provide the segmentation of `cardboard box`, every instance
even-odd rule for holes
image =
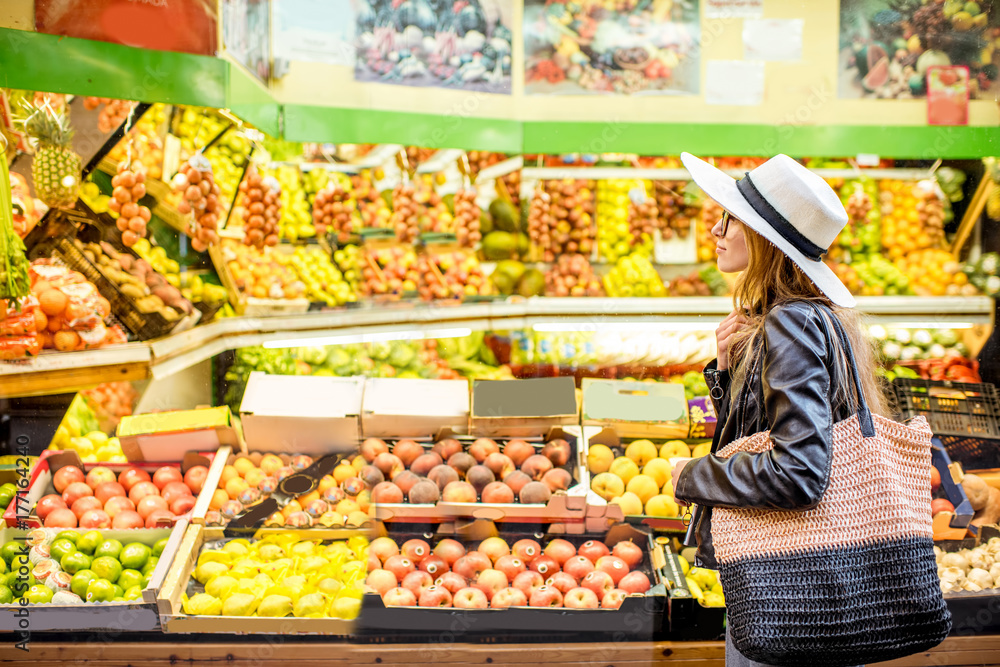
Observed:
[[[196,499],[196,507],[199,499],[206,494],[211,495],[214,485],[210,485],[209,480],[215,477],[216,483],[221,474],[230,450],[224,445],[219,451],[202,454],[195,452],[185,453],[180,463],[148,462],[118,463],[82,463],[77,452],[70,450],[60,451],[46,450],[33,470],[27,493],[23,496],[15,498],[3,516],[8,527],[41,528],[42,522],[35,512],[35,506],[43,496],[56,493],[52,480],[54,475],[60,468],[71,465],[77,467],[85,473],[96,467],[106,467],[116,474],[133,467],[144,470],[152,476],[157,469],[165,465],[179,468],[182,473],[197,465],[202,465],[209,468],[209,472],[201,492]]]
[[[172,633],[280,634],[351,635],[354,631],[356,621],[333,618],[300,618],[290,617],[278,618],[247,616],[235,617],[198,615],[190,616],[184,613],[181,600],[183,594],[193,595],[196,585],[192,580],[192,574],[197,565],[198,557],[205,543],[224,539],[224,529],[193,525],[187,528],[169,571],[159,591],[157,602],[163,632]],[[333,530],[317,531],[313,529],[303,532],[283,528],[275,531],[264,529],[258,532],[258,536],[274,532],[285,534],[296,533],[303,539],[341,540],[358,535],[367,534],[357,530]]]
[[[583,426],[613,427],[621,437],[687,438],[690,430],[687,403],[682,385],[673,383],[658,383],[609,380],[584,378],[582,382],[583,400],[583,414],[581,422]]]
[[[157,593],[165,580],[188,524],[182,520],[173,528],[136,529],[132,530],[100,530],[105,537],[119,540],[124,544],[131,542],[140,542],[151,547],[164,537],[169,539],[150,577],[149,584],[142,592],[142,601],[89,603],[72,605],[39,604],[22,607],[18,604],[0,605],[0,631],[12,632],[21,630],[16,612],[21,609],[28,609],[31,631],[91,631],[98,632],[110,630],[128,632],[153,631],[158,629]],[[25,538],[29,531],[13,528],[0,528],[0,543]],[[52,537],[64,529],[41,529],[42,533]]]
[[[580,426],[580,401],[577,395],[574,377],[555,377],[518,380],[474,380],[472,388],[470,434],[477,437],[495,437],[518,438],[537,436],[546,433],[550,427]]]
[[[579,427],[556,428],[551,429],[543,436],[524,438],[539,454],[547,441],[564,439],[570,445],[570,457],[566,465],[560,466],[571,474],[572,481],[568,490],[555,492],[546,504],[496,503],[463,503],[439,501],[435,504],[375,503],[375,517],[380,521],[439,524],[465,519],[480,519],[498,522],[560,524],[567,533],[583,533],[587,508],[587,501],[590,479],[585,463]],[[456,437],[466,452],[475,439],[471,436]],[[434,444],[429,440],[421,443],[428,452]],[[501,450],[506,442],[498,441]]]
[[[522,527],[510,530],[489,521],[478,521],[464,526],[456,525],[454,533],[440,527],[432,537],[405,524],[385,525],[387,536],[400,544],[411,538],[425,539],[432,547],[444,537],[460,540],[471,548],[487,537],[500,536],[510,545],[522,538],[535,539],[543,548],[552,538],[564,538],[578,546],[591,539],[603,542],[610,547],[621,541],[631,540],[643,547],[644,557],[637,569],[646,573],[652,586],[646,593],[628,595],[619,609],[591,609],[520,607],[478,609],[410,607],[386,607],[378,594],[365,594],[357,628],[359,635],[385,636],[412,632],[449,633],[449,641],[460,642],[473,637],[534,634],[551,639],[553,633],[607,637],[613,636],[618,641],[650,640],[659,635],[670,612],[670,598],[678,594],[664,583],[663,568],[666,559],[663,548],[653,543],[651,536],[628,525],[618,525],[597,534],[576,535],[526,530]],[[690,596],[686,588],[681,588],[679,595]]]
[[[342,451],[354,451],[359,444],[361,431],[360,420],[364,387],[364,377],[341,378],[316,376],[282,376],[252,371],[248,380],[240,409],[244,437],[249,451],[299,453],[316,457]]]
[[[467,380],[443,380],[380,378],[369,378],[365,385],[362,409],[362,437],[397,438],[417,438],[438,435],[444,428],[455,434],[468,433],[470,405],[469,384]]]
[[[237,451],[245,449],[227,406],[217,407],[143,414],[124,417],[119,424],[116,433],[126,458],[132,462],[165,462],[181,460],[185,453],[192,451],[214,451],[223,445]]]

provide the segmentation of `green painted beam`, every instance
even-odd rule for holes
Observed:
[[[0,29],[0,86],[14,88],[145,101],[217,107],[226,107],[227,63],[217,58],[172,52],[147,50],[103,42],[55,36],[12,29]]]
[[[270,95],[269,90],[240,65],[226,61],[227,69],[227,92],[226,97],[229,109],[240,118],[253,125],[258,129],[274,137],[280,136],[280,107]]]
[[[529,121],[523,124],[523,152],[528,153],[583,153],[622,152],[652,155],[677,154],[683,151],[706,155],[771,155],[781,152],[796,156],[832,157],[868,153],[903,159],[974,158],[1000,153],[1000,127],[864,126],[802,126],[786,125],[646,123]]]
[[[522,149],[522,124],[514,120],[491,118],[472,118],[453,115],[440,115],[366,109],[351,109],[301,105],[287,105],[283,107],[285,139],[296,141],[343,143],[396,143],[434,148],[459,148],[516,153]]]

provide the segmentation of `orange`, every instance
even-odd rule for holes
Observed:
[[[38,298],[41,310],[48,316],[55,316],[64,311],[68,303],[68,297],[57,289],[50,289],[40,293]]]

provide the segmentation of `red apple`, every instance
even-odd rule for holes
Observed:
[[[113,471],[104,466],[97,466],[89,471],[86,476],[85,481],[91,489],[95,489],[100,485],[104,483],[116,481],[116,477]]]
[[[171,482],[164,486],[160,493],[161,497],[167,501],[168,505],[172,505],[175,499],[184,496],[193,497],[190,488],[183,482]]]
[[[488,455],[492,453],[499,453],[500,449],[496,442],[488,438],[479,438],[473,442],[469,449],[469,453],[475,458],[478,463],[483,463]]]
[[[423,571],[417,570],[407,574],[401,582],[400,586],[411,591],[418,599],[424,590],[434,585],[434,579],[431,575]]]
[[[416,563],[418,563],[424,558],[431,554],[431,549],[428,543],[421,539],[410,539],[403,543],[400,549],[400,553]]]
[[[501,571],[494,569],[486,569],[481,572],[473,585],[484,593],[488,599],[492,599],[493,595],[497,592],[507,587],[509,582],[507,576]]]
[[[157,509],[150,513],[145,522],[145,528],[153,528],[170,526],[173,524],[175,517],[169,510],[165,510]]]
[[[381,569],[377,569],[369,572],[365,583],[373,588],[379,595],[384,596],[390,590],[396,587],[398,583],[394,574],[387,570]]]
[[[187,470],[183,476],[183,482],[193,494],[197,494],[201,492],[208,474],[208,468],[201,465],[197,465]]]
[[[590,589],[600,598],[606,593],[614,589],[615,585],[610,575],[603,571],[599,570],[594,570],[587,574],[581,582],[581,586]]]
[[[140,499],[136,506],[136,510],[144,520],[148,518],[151,513],[156,510],[169,510],[169,503],[163,497],[154,495],[148,495]]]
[[[544,554],[555,560],[560,566],[578,553],[572,543],[564,539],[558,538],[549,542],[544,549]]]
[[[115,515],[112,521],[112,527],[116,529],[124,529],[141,528],[145,525],[141,516],[133,510],[123,509]]]
[[[169,507],[172,514],[179,516],[185,514],[193,509],[197,502],[195,498],[191,495],[183,495],[175,498]]]
[[[159,489],[151,482],[146,482],[142,481],[133,485],[129,492],[129,499],[137,504],[143,498],[150,495],[159,495]]]
[[[65,466],[55,472],[53,476],[53,484],[56,491],[61,495],[69,485],[75,482],[85,483],[85,475],[77,466]]]
[[[54,494],[48,494],[41,498],[36,505],[35,512],[39,519],[44,522],[49,513],[55,509],[66,508],[66,504],[60,495]]]
[[[490,558],[491,562],[495,563],[500,557],[510,554],[510,549],[506,542],[501,537],[489,537],[480,543],[477,550]]]
[[[44,527],[51,527],[72,528],[77,527],[77,518],[69,508],[55,508],[47,515],[43,523]]]
[[[79,526],[82,528],[110,528],[112,524],[111,518],[103,510],[97,509],[93,509],[84,513],[79,519]]]
[[[396,442],[391,451],[395,455],[403,462],[404,466],[409,467],[417,457],[421,456],[424,452],[423,447],[412,439],[404,439]]]
[[[468,580],[455,572],[450,571],[443,574],[435,580],[435,585],[444,588],[453,594],[468,585]]]
[[[478,588],[466,587],[455,593],[453,597],[453,605],[455,608],[476,609],[485,609],[489,606],[488,595],[482,590]]]
[[[129,498],[122,496],[110,498],[104,505],[104,510],[114,519],[119,512],[127,510],[135,510],[135,505]]]
[[[383,602],[385,606],[390,607],[417,606],[417,599],[412,592],[404,588],[396,587],[386,592],[383,596]]]
[[[433,554],[424,558],[419,562],[418,569],[427,572],[436,578],[451,570],[450,567],[446,561],[439,556]]]
[[[402,581],[405,576],[416,569],[415,564],[411,560],[400,554],[396,554],[387,558],[383,565],[384,569],[391,571],[396,577],[398,581]]]
[[[84,482],[71,482],[62,493],[62,498],[65,504],[70,508],[79,499],[86,496],[93,496],[93,489]]]
[[[376,438],[367,438],[362,444],[360,450],[362,456],[371,464],[379,454],[385,453],[389,453],[389,447],[383,440]]]
[[[554,574],[546,580],[545,585],[549,587],[554,588],[564,595],[569,591],[578,586],[578,580],[566,572],[562,571]]]
[[[629,540],[627,541],[618,542],[611,551],[611,555],[620,558],[630,569],[638,566],[643,561],[643,552],[642,547]]]
[[[579,547],[578,554],[586,558],[595,564],[600,557],[610,555],[611,551],[604,543],[593,540],[589,540]]]
[[[954,505],[948,500],[944,498],[936,498],[931,501],[931,510],[932,516],[936,515],[941,512],[954,512],[955,510]]]
[[[527,570],[527,565],[519,557],[509,554],[500,557],[494,564],[495,569],[499,570],[507,576],[508,580],[512,581],[519,574]]]
[[[518,439],[508,440],[503,449],[503,454],[509,457],[513,464],[518,467],[529,457],[535,453],[534,447],[525,441]]]
[[[587,588],[578,587],[572,589],[564,594],[564,604],[565,608],[595,609],[599,608],[599,598],[593,591]]]
[[[484,570],[491,569],[492,564],[489,558],[485,555],[477,551],[472,551],[458,559],[452,566],[452,570],[461,576],[470,581],[478,579],[478,575]]]
[[[152,482],[157,488],[161,490],[168,484],[172,482],[183,482],[183,476],[178,468],[167,466],[163,466],[155,471],[152,478]]]
[[[614,556],[606,556],[599,559],[596,564],[596,568],[609,574],[616,585],[617,586],[620,581],[629,571],[629,567],[621,558]]]
[[[126,491],[120,483],[116,482],[103,482],[94,489],[94,496],[103,504],[107,503],[112,497],[122,497],[126,496]]]
[[[534,571],[530,570],[517,575],[512,582],[512,587],[519,589],[528,599],[534,591],[544,585],[545,581],[542,575]]]
[[[440,541],[433,549],[433,553],[445,560],[449,567],[453,567],[454,563],[460,558],[466,554],[466,548],[459,542],[451,538],[447,538]]]
[[[629,593],[644,593],[650,589],[651,585],[647,575],[640,571],[634,571],[625,575],[618,583],[618,588]]]
[[[559,571],[560,569],[559,564],[551,557],[543,555],[536,558],[530,562],[528,568],[533,571],[537,572],[546,578]]]
[[[563,564],[563,571],[574,577],[577,581],[581,580],[589,573],[595,569],[594,562],[583,556],[578,555],[571,558]]]
[[[93,496],[83,496],[75,501],[70,508],[79,521],[83,514],[92,510],[99,509],[103,509],[103,505],[100,500]]]
[[[628,593],[620,589],[612,589],[604,594],[601,601],[601,608],[608,609],[619,609]]]
[[[529,605],[533,607],[558,607],[562,606],[563,600],[563,596],[557,589],[547,586],[542,586],[534,591],[531,595],[529,601]]]
[[[120,473],[118,477],[118,481],[125,489],[128,493],[136,483],[143,481],[150,482],[151,478],[147,472],[138,468],[128,468]]]
[[[524,592],[516,588],[509,587],[497,592],[490,601],[491,608],[506,608],[514,606],[528,606],[527,597]]]
[[[419,598],[419,606],[424,607],[450,607],[452,603],[452,595],[446,588],[435,586],[431,586],[423,591]]]
[[[521,539],[514,543],[511,549],[512,555],[516,556],[526,563],[530,563],[535,557],[539,556],[542,552],[540,544],[534,540],[528,539]]]

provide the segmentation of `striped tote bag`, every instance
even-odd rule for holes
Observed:
[[[769,665],[831,667],[884,661],[926,650],[940,643],[949,633],[952,619],[941,594],[933,550],[930,505],[931,430],[922,416],[905,425],[871,414],[863,398],[857,367],[849,342],[838,319],[826,307],[817,305],[833,324],[847,359],[860,402],[858,413],[833,425],[832,462],[828,487],[816,508],[804,511],[714,508],[712,519],[712,537],[726,601],[731,637],[736,648],[746,657]],[[761,453],[773,448],[768,432],[759,432],[722,447],[716,455],[725,458],[737,452]]]

